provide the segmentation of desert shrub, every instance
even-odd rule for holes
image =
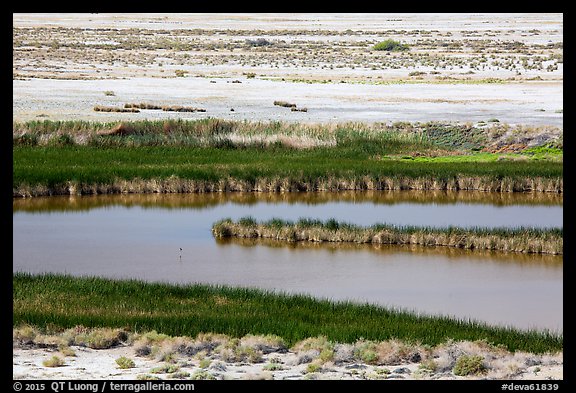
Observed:
[[[135,367],[135,365],[134,361],[126,357],[122,356],[123,357],[118,358],[115,360],[120,369],[127,369]]]
[[[391,39],[386,40],[378,43],[373,46],[373,50],[384,51],[404,51],[409,49],[409,46],[407,45]]]
[[[58,348],[60,353],[64,356],[69,356],[73,357],[77,355],[76,354],[74,350],[67,345],[59,345],[59,347]]]
[[[279,363],[278,363],[273,362],[269,363],[264,366],[263,365],[263,370],[268,371],[279,371],[284,370],[284,367]]]
[[[151,369],[150,370],[149,372],[153,374],[162,374],[166,373],[167,374],[171,374],[176,372],[180,370],[180,366],[178,365],[165,364],[165,365],[158,366]]]
[[[55,355],[50,358],[45,360],[42,362],[43,366],[48,367],[59,367],[64,365],[64,360],[58,356]]]
[[[309,363],[306,368],[306,373],[311,373],[318,372],[320,371],[322,367],[320,364],[316,363]]]
[[[198,370],[189,378],[192,380],[215,380],[216,378],[210,372],[203,370]]]
[[[189,372],[183,371],[179,371],[169,375],[169,378],[172,379],[185,379],[189,378],[191,374]]]
[[[457,359],[453,369],[453,374],[460,376],[464,376],[483,373],[487,369],[483,363],[483,357],[479,355],[462,355]]]
[[[249,46],[257,46],[255,47],[264,46],[268,46],[274,44],[268,40],[264,38],[259,38],[255,40],[250,39],[246,39],[246,44]]]
[[[105,328],[90,330],[91,329],[81,330],[79,328],[77,334],[72,339],[72,344],[87,347],[94,349],[105,349],[113,347],[127,340],[127,333],[120,329]]]
[[[359,358],[362,362],[370,364],[376,364],[378,361],[378,355],[376,351],[376,346],[374,342],[368,341],[363,341],[356,343],[355,347],[354,352],[355,357]]]

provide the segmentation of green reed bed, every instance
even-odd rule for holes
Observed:
[[[486,141],[487,135],[482,131],[449,125],[431,123],[417,126],[402,123],[395,125],[368,125],[360,123],[333,125],[312,125],[277,122],[238,122],[213,119],[190,121],[177,120],[153,121],[146,120],[120,123],[94,123],[82,121],[41,121],[13,124],[13,196],[24,196],[66,194],[241,191],[287,191],[416,189],[563,192],[563,165],[561,160],[491,161],[473,159],[476,155],[467,153],[469,160],[452,159],[421,161],[412,158],[455,151]]]
[[[563,192],[563,162],[536,161],[522,162],[406,162],[399,160],[373,160],[369,154],[359,154],[356,147],[317,148],[305,150],[282,147],[271,149],[250,148],[238,149],[207,147],[146,146],[142,147],[98,147],[73,145],[40,147],[18,146],[13,147],[13,196],[145,192],[271,191],[362,190],[402,189]]]
[[[322,335],[335,342],[352,343],[360,339],[381,341],[393,338],[431,346],[452,340],[484,340],[495,345],[501,345],[512,351],[520,350],[536,353],[554,352],[563,349],[563,336],[547,331],[524,331],[502,327],[493,327],[473,321],[457,320],[442,316],[437,317],[417,315],[409,312],[371,305],[323,300],[303,295],[291,295],[249,288],[192,284],[188,285],[173,285],[161,283],[147,283],[136,280],[116,280],[92,277],[74,277],[66,275],[13,273],[13,327],[26,324],[47,328],[71,328],[75,326],[125,328],[134,331],[153,331],[175,336],[193,336],[205,332],[220,333],[235,337],[242,337],[248,334],[277,335],[291,345],[301,340]]]
[[[546,229],[528,228],[465,228],[451,227],[443,228],[408,226],[400,226],[381,224],[363,227],[330,219],[326,221],[302,218],[296,222],[276,218],[260,223],[250,217],[244,217],[235,222],[230,219],[224,219],[215,223],[212,228],[213,235],[217,238],[235,237],[242,238],[263,238],[294,242],[302,241],[323,242],[340,242],[386,244],[406,244],[428,246],[442,246],[458,248],[558,255],[563,253],[563,228]]]

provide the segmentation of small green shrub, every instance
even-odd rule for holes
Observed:
[[[378,43],[373,46],[373,50],[382,51],[404,51],[409,50],[409,46],[407,45],[391,39],[386,40]]]
[[[74,350],[68,346],[66,345],[59,345],[59,350],[62,355],[66,357],[67,356],[72,357],[76,356],[76,354]]]
[[[437,362],[431,359],[427,359],[429,360],[422,361],[419,366],[418,368],[421,370],[430,372],[434,372],[438,369],[438,365]]]
[[[155,374],[165,374],[163,373],[169,374],[174,373],[180,370],[180,366],[178,365],[173,365],[167,364],[161,366],[155,367],[150,370],[150,373]]]
[[[118,358],[115,360],[120,369],[127,369],[135,367],[135,365],[134,361],[126,357],[122,356],[123,357]]]
[[[483,373],[487,370],[483,363],[483,357],[479,355],[461,355],[457,360],[453,369],[454,375],[463,376],[479,374]]]
[[[172,379],[184,379],[189,378],[191,374],[189,372],[183,371],[180,371],[170,374],[169,378]]]
[[[45,360],[42,362],[43,366],[48,367],[59,367],[64,365],[64,360],[58,356],[54,355],[49,359]]]
[[[203,370],[198,370],[189,378],[192,380],[215,380],[216,378],[210,372]]]
[[[113,347],[126,340],[127,338],[127,333],[119,329],[107,328],[101,328],[103,329],[80,331],[73,339],[74,345],[85,346],[94,349],[105,349]]]
[[[361,341],[356,344],[354,349],[354,353],[355,357],[359,358],[362,362],[370,364],[375,364],[379,359],[378,355],[376,351],[376,346],[374,342],[370,341]]]
[[[284,368],[281,364],[272,362],[273,363],[266,364],[263,368],[263,370],[270,371],[276,371],[283,370]]]
[[[306,369],[306,373],[312,373],[317,372],[321,370],[321,365],[317,363],[311,363],[309,364],[308,364]]]
[[[161,378],[147,374],[141,374],[143,375],[138,375],[136,379],[139,380],[161,380]]]

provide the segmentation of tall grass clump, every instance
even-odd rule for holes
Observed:
[[[504,327],[494,327],[477,322],[422,315],[373,305],[317,299],[307,295],[292,295],[248,288],[196,284],[176,285],[161,283],[148,283],[137,280],[116,280],[93,277],[73,277],[68,275],[13,273],[13,326],[37,326],[44,329],[71,329],[78,326],[89,328],[104,328],[114,332],[118,327],[135,332],[155,331],[159,334],[194,337],[201,333],[223,334],[240,339],[248,335],[262,335],[272,338],[263,342],[241,341],[239,346],[258,345],[263,352],[267,346],[291,346],[310,337],[325,337],[328,342],[353,343],[361,339],[375,341],[395,339],[432,346],[452,340],[484,340],[495,345],[501,345],[512,351],[518,350],[539,353],[557,351],[563,348],[562,336],[545,331],[525,331]],[[328,346],[325,355],[328,360],[334,351]]]

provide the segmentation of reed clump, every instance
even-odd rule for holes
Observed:
[[[381,224],[365,227],[339,222],[333,218],[325,221],[304,218],[296,222],[276,218],[271,220],[259,223],[250,218],[242,218],[236,222],[226,219],[216,222],[212,228],[213,235],[217,238],[231,237],[246,238],[262,238],[293,242],[301,241],[320,242],[342,242],[359,243],[440,246],[467,249],[559,255],[563,254],[563,232],[561,228],[546,229],[524,228],[465,228],[451,227],[443,228],[408,226],[400,226]]]

